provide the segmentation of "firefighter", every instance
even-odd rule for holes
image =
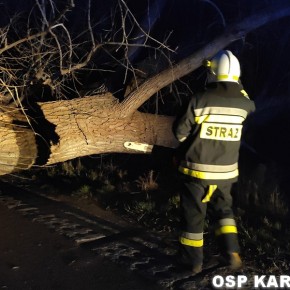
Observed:
[[[240,83],[240,63],[230,50],[222,50],[211,61],[207,61],[208,73],[207,86],[205,90],[193,96],[184,115],[176,119],[173,125],[173,133],[180,142],[177,152],[179,163],[178,168],[184,185],[180,197],[181,225],[179,259],[182,263],[190,266],[194,275],[202,270],[203,256],[203,236],[204,224],[208,205],[212,207],[215,220],[215,233],[223,261],[233,269],[237,269],[242,266],[236,224],[232,208],[232,201],[231,190],[238,177],[238,159],[243,123],[247,116],[255,110],[254,102],[250,100]]]

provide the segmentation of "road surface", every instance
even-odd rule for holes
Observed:
[[[89,234],[83,235],[75,232],[86,232],[83,224],[77,225],[74,218],[66,220],[57,209],[45,212],[45,203],[48,203],[47,207],[51,207],[56,204],[55,208],[62,207],[64,211],[79,214],[79,213],[64,205],[59,205],[55,202],[32,196],[30,204],[26,203],[29,199],[28,195],[24,202],[20,195],[18,199],[4,192],[12,189],[2,186],[0,197],[0,231],[1,235],[0,244],[0,289],[27,290],[25,289],[42,290],[46,289],[50,290],[57,289],[65,290],[82,289],[104,289],[108,290],[113,289],[119,290],[124,289],[160,289],[160,285],[143,277],[128,268],[116,263],[101,255],[82,246],[82,238],[90,238]],[[109,225],[103,220],[103,227],[107,227],[109,232]],[[88,227],[87,232],[91,232]]]

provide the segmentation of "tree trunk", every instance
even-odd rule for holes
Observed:
[[[46,148],[49,152],[46,159],[42,164],[49,165],[68,160],[78,157],[96,154],[115,152],[124,153],[146,153],[125,147],[125,142],[135,142],[168,147],[174,147],[178,144],[172,133],[171,128],[174,117],[143,113],[137,111],[133,114],[126,118],[120,118],[120,112],[118,106],[118,100],[108,93],[104,95],[77,99],[44,103],[39,104],[45,118],[49,122],[49,126],[42,128],[46,136],[40,136],[40,140],[45,139]],[[29,168],[34,164],[36,157],[43,158],[43,156],[37,156],[37,151],[41,155],[45,150],[37,150],[36,138],[32,130],[28,128],[12,125],[12,119],[15,118],[15,114],[1,115],[0,148],[2,154],[0,176],[11,172]],[[28,121],[22,116],[21,122],[23,123]]]
[[[174,117],[163,116],[143,113],[137,111],[126,118],[120,118],[120,112],[118,106],[118,100],[114,98],[111,94],[106,94],[101,96],[89,97],[67,101],[61,101],[46,103],[41,103],[40,106],[46,120],[55,126],[55,132],[57,139],[50,147],[50,155],[46,164],[52,164],[78,157],[87,155],[113,152],[128,153],[135,153],[135,150],[129,149],[124,146],[124,142],[135,142],[168,147],[175,147],[177,143],[172,133],[171,128]]]
[[[9,109],[0,107],[0,175],[2,175],[13,172],[17,170],[21,170],[26,169],[32,166],[36,159],[37,153],[37,149],[35,139],[35,135],[30,126],[27,120],[21,111],[14,109]]]
[[[87,155],[113,152],[128,153],[134,153],[138,151],[126,148],[124,142],[135,142],[168,147],[175,147],[177,143],[171,131],[173,117],[164,116],[142,113],[137,111],[133,114],[126,118],[120,118],[120,112],[118,108],[118,101],[110,93],[96,97],[87,97],[78,99],[45,103],[41,103],[40,107],[44,114],[46,120],[55,126],[56,142],[50,146],[50,154],[46,164],[48,165]]]

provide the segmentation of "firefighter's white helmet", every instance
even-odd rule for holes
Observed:
[[[239,82],[240,72],[240,65],[238,59],[234,56],[232,52],[228,50],[223,50],[213,57],[211,61],[207,62],[207,67],[209,68],[208,81],[209,82],[224,82],[222,81],[231,82]]]

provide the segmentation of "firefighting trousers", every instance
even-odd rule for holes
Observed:
[[[183,263],[194,266],[203,264],[203,235],[205,219],[208,206],[211,206],[214,222],[215,220],[215,233],[221,254],[225,254],[231,252],[239,252],[239,246],[237,234],[237,229],[232,209],[232,198],[231,193],[232,183],[216,186],[202,185],[196,182],[192,179],[185,179],[183,189],[180,196],[181,222],[180,247],[179,255]]]

